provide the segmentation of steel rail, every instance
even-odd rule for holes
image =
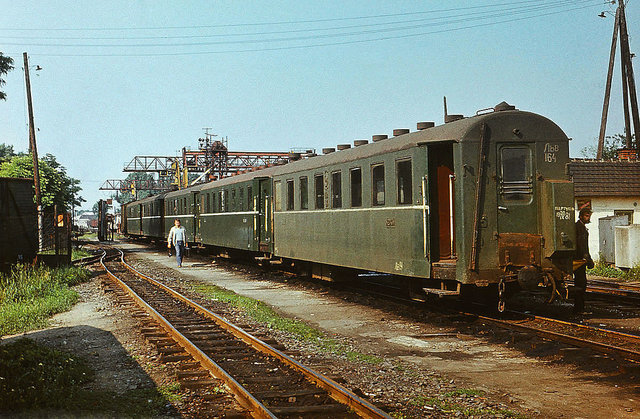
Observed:
[[[518,321],[501,319],[469,313],[465,314],[503,327],[530,332],[532,332],[541,337],[566,343],[575,346],[590,348],[602,353],[618,355],[630,360],[640,362],[640,352],[591,340],[539,328],[523,324]],[[511,311],[511,313],[518,314],[526,317],[527,320],[542,321],[559,324],[610,336],[621,339],[635,341],[633,342],[640,345],[640,336],[574,323],[550,318]]]
[[[104,250],[103,249],[103,253],[90,256],[74,260],[72,262],[73,265],[79,265],[81,266],[93,263],[100,261],[101,258],[106,255],[106,251]]]
[[[224,382],[233,392],[240,405],[250,411],[252,417],[257,418],[266,418],[273,419],[277,417],[272,413],[258,400],[214,361],[203,352],[188,339],[171,325],[167,320],[113,273],[108,269],[104,263],[104,254],[100,261],[108,276],[111,278],[126,292],[181,346],[208,371],[215,377]],[[122,262],[124,263],[124,254],[119,250]]]
[[[275,358],[304,375],[307,379],[326,391],[331,398],[347,406],[360,416],[368,418],[381,418],[390,419],[391,417],[381,410],[370,403],[362,399],[338,383],[306,367],[292,358],[259,339],[249,334],[242,329],[226,321],[226,320],[189,299],[171,288],[141,273],[124,261],[124,255],[121,251],[121,261],[128,270],[142,279],[146,280],[169,293],[207,318],[212,320],[221,327],[258,351]]]

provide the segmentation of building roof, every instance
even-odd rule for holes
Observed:
[[[640,196],[640,161],[612,161],[590,160],[573,159],[568,166],[568,172],[574,183],[575,197],[613,196]]]

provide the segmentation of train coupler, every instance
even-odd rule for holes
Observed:
[[[501,276],[498,285],[498,301],[497,306],[498,312],[503,313],[505,310],[505,295],[506,285],[505,278]]]

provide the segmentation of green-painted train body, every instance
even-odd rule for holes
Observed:
[[[122,206],[124,233],[133,236],[142,236],[155,239],[159,239],[163,238],[165,234],[164,223],[164,198],[165,194],[161,194],[134,201]]]
[[[501,281],[518,281],[523,285],[542,283],[547,278],[559,283],[571,273],[574,242],[573,186],[564,170],[569,161],[568,138],[555,123],[539,115],[506,107],[495,111],[356,147],[256,171],[169,193],[164,196],[164,235],[178,216],[187,228],[190,242],[216,247],[249,251],[263,258],[308,262],[312,265],[349,268],[393,274],[410,278],[431,279],[483,286]]]

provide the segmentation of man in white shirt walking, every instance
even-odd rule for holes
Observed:
[[[175,249],[176,255],[176,259],[178,267],[182,267],[182,261],[185,250],[186,249],[187,239],[186,229],[182,226],[179,219],[175,219],[174,225],[170,230],[168,237],[168,242],[167,246],[169,249],[173,245]]]

